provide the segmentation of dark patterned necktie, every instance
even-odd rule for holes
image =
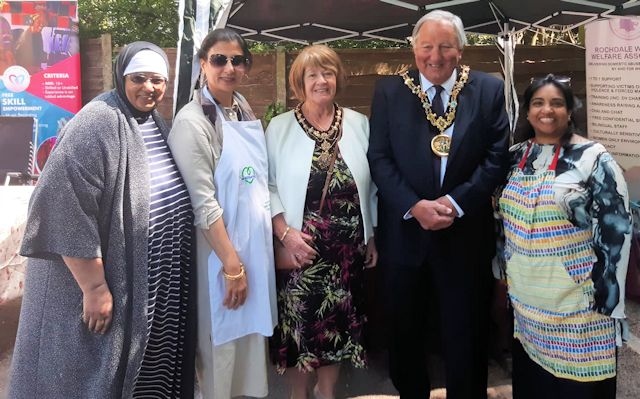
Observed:
[[[432,111],[439,117],[444,116],[444,108],[441,94],[444,89],[441,85],[434,85],[436,92],[433,98],[431,105]],[[439,191],[441,187],[440,179],[441,171],[441,158],[434,154],[433,159],[434,174],[436,185]],[[440,134],[440,132],[435,126],[431,126],[434,135]]]
[[[444,89],[441,85],[437,85],[432,86],[435,88],[436,92],[434,97],[432,103],[431,107],[434,113],[439,117],[444,115],[444,108],[441,94]],[[438,134],[440,133],[439,131]]]

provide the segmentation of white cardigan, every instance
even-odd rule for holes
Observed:
[[[304,208],[311,167],[312,157],[316,142],[309,138],[297,122],[293,110],[273,118],[266,130],[266,139],[269,163],[269,185],[272,217],[282,212],[288,225],[299,230],[302,226]],[[343,132],[338,144],[341,154],[355,181],[358,193],[364,227],[365,243],[373,236],[373,227],[377,225],[377,189],[371,178],[369,166],[366,154],[369,143],[369,124],[366,116],[352,110],[343,108]]]

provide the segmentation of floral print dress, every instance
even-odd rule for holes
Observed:
[[[313,156],[303,219],[303,231],[313,236],[315,247],[319,254],[312,265],[298,270],[283,270],[277,272],[277,296],[279,321],[271,341],[271,357],[281,375],[287,368],[294,367],[302,371],[311,371],[316,368],[349,360],[355,367],[365,367],[362,329],[366,319],[363,310],[363,291],[364,239],[359,199],[355,182],[347,166],[341,157],[337,157],[321,215],[318,211],[327,172],[319,167],[318,158],[321,152],[320,146],[316,145]]]

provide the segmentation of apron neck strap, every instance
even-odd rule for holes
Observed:
[[[551,163],[548,169],[550,171],[555,171],[556,169],[560,151],[561,145],[557,144],[553,147],[554,155]],[[519,163],[518,168],[521,170],[523,170],[529,155],[531,147],[535,143],[535,139],[533,139],[528,142],[527,148],[522,158]]]

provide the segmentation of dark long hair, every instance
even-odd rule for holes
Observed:
[[[553,74],[549,74],[542,78],[532,79],[531,83],[526,89],[523,96],[523,103],[522,110],[525,115],[528,111],[534,94],[542,87],[550,84],[557,88],[563,95],[568,113],[573,116],[577,103],[572,90],[569,84],[568,78],[563,77],[559,77]],[[523,142],[535,136],[534,130],[529,121],[525,119],[521,127],[515,132],[514,139],[515,143]],[[572,119],[570,119],[567,131],[561,138],[561,144],[563,145],[569,142],[573,134],[578,132]]]
[[[203,60],[207,60],[207,54],[211,47],[212,47],[219,42],[236,42],[242,50],[244,56],[247,60],[247,70],[251,69],[252,61],[252,57],[247,44],[243,37],[233,29],[227,28],[219,28],[208,33],[203,40],[197,54],[199,59]]]

